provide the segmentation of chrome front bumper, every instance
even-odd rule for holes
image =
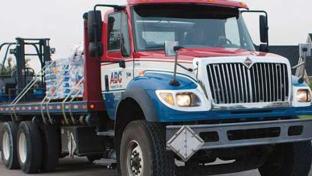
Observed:
[[[215,124],[204,125],[168,126],[166,128],[166,132],[167,150],[173,151],[186,161],[199,150],[208,149],[214,149],[238,147],[261,145],[277,144],[282,143],[296,142],[312,140],[312,120],[301,120],[276,120],[272,121],[250,122],[237,123]]]

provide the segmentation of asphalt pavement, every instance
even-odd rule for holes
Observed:
[[[95,164],[90,164],[87,160],[83,158],[73,159],[66,158],[61,160],[59,165],[55,172],[52,173],[40,174],[32,175],[34,176],[117,176],[116,172],[114,170],[108,169],[107,168],[102,162],[99,162]],[[1,163],[0,166],[0,175],[3,176],[23,176],[26,174],[24,174],[19,170],[7,171]],[[221,176],[260,176],[260,174],[256,171],[247,171],[249,172],[244,172],[232,174],[218,175]],[[309,176],[312,176],[312,172],[311,172]]]

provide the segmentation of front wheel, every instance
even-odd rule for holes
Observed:
[[[304,142],[285,144],[281,144],[276,146],[273,151],[267,159],[263,166],[259,168],[261,176],[308,176],[311,166],[312,154],[312,150],[311,141],[306,141],[308,142]]]
[[[165,130],[163,126],[156,123],[150,123],[143,121],[134,121],[129,124],[124,131],[121,142],[120,155],[120,159],[121,175],[124,176],[175,176],[175,171],[174,158],[172,153],[166,151]]]

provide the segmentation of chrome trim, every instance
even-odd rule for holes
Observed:
[[[238,95],[237,97],[238,101],[236,102],[240,102],[240,91],[238,87],[239,83],[238,79],[236,79],[236,84]],[[237,64],[233,64],[234,69],[235,73],[235,76],[238,77],[237,70],[236,66],[235,65]],[[233,80],[234,80],[234,79],[233,78]]]
[[[213,75],[214,78],[213,72],[212,74],[212,69],[209,69],[210,76],[211,75]],[[211,80],[212,86],[215,87],[214,80]],[[216,91],[212,92],[214,93],[214,97],[218,96],[217,95]]]
[[[243,63],[210,63],[206,66],[206,70],[208,77],[209,86],[212,96],[212,100],[215,105],[226,104],[233,105],[243,103],[259,103],[266,102],[264,103],[277,102],[289,102],[290,93],[289,89],[290,89],[289,75],[286,63],[254,63],[251,67],[247,68]]]
[[[231,87],[234,85],[230,83],[232,81],[228,78],[230,78],[229,65],[226,65],[226,70],[227,76],[226,80],[228,80],[228,83],[230,91],[230,103],[231,103],[236,101],[233,101],[234,97],[233,98],[232,90],[236,90],[235,89]]]
[[[225,76],[226,74],[225,73],[224,64],[222,64],[221,67],[222,67],[222,71],[223,79],[225,84],[224,89],[226,93],[225,93],[225,97],[224,101],[229,102],[230,102],[229,98],[231,97],[226,94],[227,92],[229,95],[229,92],[227,86],[228,85],[229,85],[227,82],[227,80]]]
[[[225,97],[224,90],[223,81],[221,75],[220,68],[221,70],[220,65],[218,65],[218,68],[216,65],[215,69],[216,67],[218,71],[216,72],[218,72],[218,76],[216,76],[220,79],[217,81],[219,81],[221,86],[219,90],[219,91],[221,94],[222,98],[221,102],[224,102],[225,101]]]
[[[265,94],[264,101],[266,102],[271,100],[269,100],[269,96],[268,93],[269,95],[268,91],[269,93],[268,87],[268,83],[267,78],[268,80],[267,76],[268,78],[267,73],[268,73],[266,67],[265,63],[264,65],[263,63],[264,78],[265,90]]]

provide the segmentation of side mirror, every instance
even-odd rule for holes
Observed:
[[[268,24],[267,17],[263,15],[261,15],[260,18],[260,41],[263,43],[268,43],[268,31],[269,29]]]
[[[103,25],[101,11],[89,11],[87,14],[87,26],[88,30],[89,48],[89,55],[92,57],[99,57],[103,55],[103,45],[101,41],[102,41],[102,23]]]
[[[312,44],[299,44],[299,55],[302,56],[306,56],[307,58],[312,57]]]
[[[165,52],[166,56],[176,56],[176,52],[175,47],[179,46],[178,45],[178,42],[176,41],[165,41]]]
[[[89,55],[92,57],[98,57],[103,55],[103,46],[101,42],[90,42],[89,45],[89,49],[88,47],[89,51]]]
[[[90,42],[92,42],[101,41],[102,37],[102,18],[101,11],[89,11],[88,14],[87,18],[88,36]]]

